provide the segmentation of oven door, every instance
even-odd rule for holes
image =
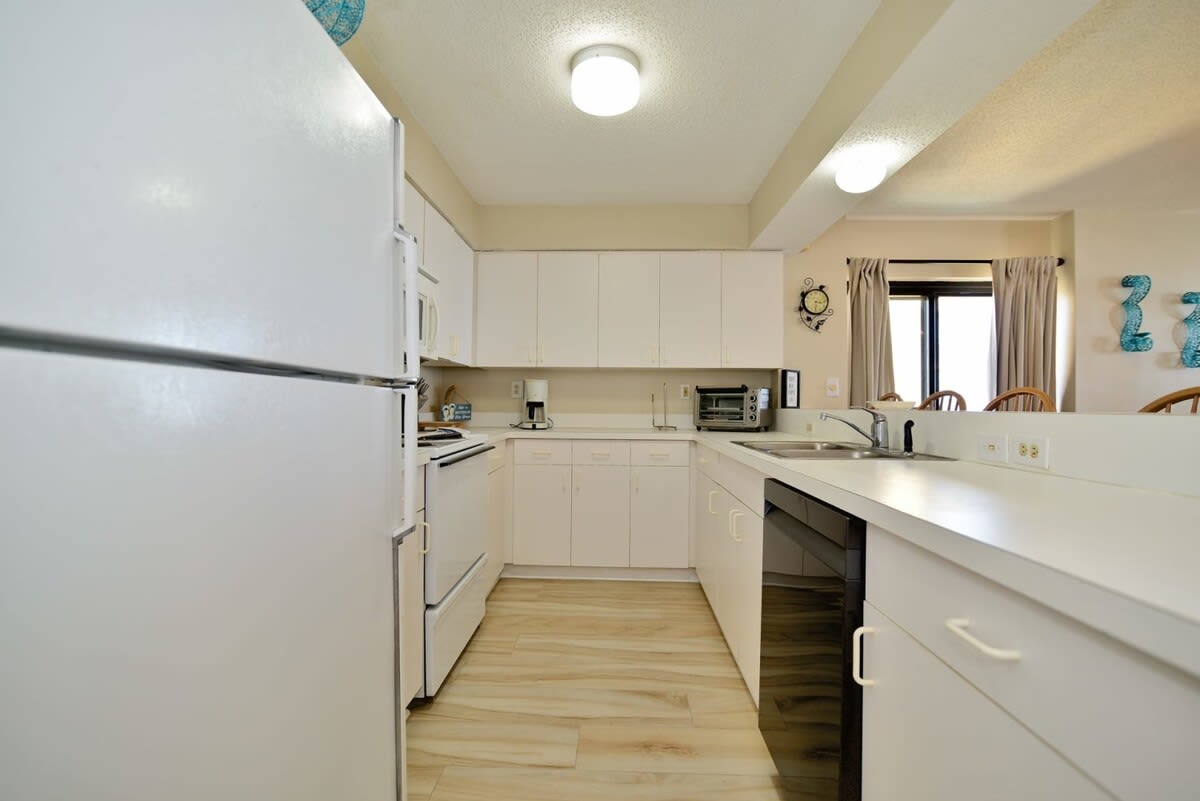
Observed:
[[[699,420],[708,423],[719,423],[736,424],[744,422],[746,418],[746,395],[744,391],[729,391],[725,392],[707,392],[699,396],[698,409]]]
[[[473,448],[428,463],[426,480],[426,521],[429,525],[428,536],[428,551],[425,557],[425,602],[431,606],[439,604],[485,552],[487,525],[487,452],[495,448],[491,444]]]

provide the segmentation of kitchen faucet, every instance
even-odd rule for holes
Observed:
[[[886,416],[876,411],[862,407],[849,407],[853,409],[866,411],[872,415],[873,419],[870,434],[866,431],[847,419],[821,411],[820,420],[832,419],[844,423],[869,440],[873,448],[882,449],[887,449],[889,442],[888,422]]]

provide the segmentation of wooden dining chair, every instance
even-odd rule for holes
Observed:
[[[960,394],[952,390],[940,390],[926,397],[915,409],[920,410],[955,411],[967,411],[966,399]]]
[[[1173,412],[1173,406],[1190,400],[1189,414],[1197,414],[1200,407],[1200,386],[1179,390],[1160,397],[1140,409],[1139,413],[1156,413],[1160,412],[1169,414]]]
[[[894,392],[889,392],[880,396],[877,400],[884,401],[903,401],[903,399],[898,393]]]
[[[1030,386],[1014,388],[1001,393],[995,397],[984,406],[983,411],[1012,411],[1053,412],[1057,411],[1054,400],[1041,389]]]

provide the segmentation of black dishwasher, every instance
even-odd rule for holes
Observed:
[[[862,690],[851,678],[851,637],[863,619],[865,522],[777,481],[766,480],[763,552],[759,728],[781,776],[783,798],[795,801],[861,801]]]

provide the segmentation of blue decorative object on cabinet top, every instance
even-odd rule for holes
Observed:
[[[353,36],[362,22],[366,0],[305,0],[308,9],[325,29],[336,44],[341,46]]]
[[[1184,322],[1187,328],[1187,338],[1181,354],[1181,359],[1184,366],[1191,368],[1200,367],[1200,292],[1191,291],[1182,294],[1182,302],[1186,304],[1193,304],[1197,307],[1185,318]]]
[[[1143,314],[1140,304],[1148,295],[1151,285],[1151,281],[1149,275],[1126,275],[1121,280],[1121,286],[1132,289],[1131,295],[1122,304],[1126,314],[1126,320],[1120,336],[1120,345],[1123,350],[1129,352],[1143,352],[1151,350],[1153,346],[1153,339],[1149,333],[1140,331],[1143,320]]]

